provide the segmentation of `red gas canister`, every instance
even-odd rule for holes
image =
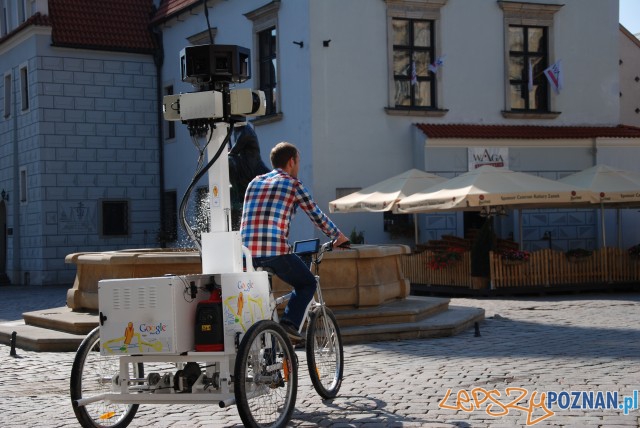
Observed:
[[[209,300],[198,302],[196,313],[195,332],[195,350],[201,352],[215,352],[224,351],[224,336],[222,312],[221,289],[214,289],[211,293]]]

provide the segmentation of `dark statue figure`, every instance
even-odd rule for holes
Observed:
[[[234,129],[235,138],[236,142],[229,153],[229,172],[231,187],[232,230],[239,230],[244,196],[247,187],[251,180],[258,175],[264,174],[270,171],[261,159],[259,143],[257,136],[253,128],[247,125]]]

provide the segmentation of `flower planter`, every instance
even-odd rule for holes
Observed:
[[[568,256],[567,259],[570,263],[583,263],[588,261],[591,257],[592,256],[583,256],[579,257],[575,256]]]
[[[528,263],[528,261],[524,260],[502,260],[503,265],[509,266],[513,266],[522,265]]]

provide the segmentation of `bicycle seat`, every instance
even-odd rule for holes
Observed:
[[[271,276],[275,275],[275,271],[272,268],[268,267],[259,267],[255,269],[258,271],[263,271],[267,272],[269,277],[273,277]]]

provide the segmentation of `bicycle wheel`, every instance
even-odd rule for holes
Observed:
[[[77,400],[111,392],[113,387],[112,378],[119,373],[119,356],[101,356],[100,351],[100,336],[99,327],[95,327],[80,344],[73,363],[70,382],[70,392],[73,409],[76,416],[82,427],[87,428],[101,428],[105,427],[120,428],[127,427],[135,415],[138,408],[138,404],[116,404],[102,400],[81,406],[77,404]],[[129,368],[131,378],[143,378],[143,366],[141,362]]]
[[[306,347],[307,363],[311,380],[316,391],[324,399],[335,398],[341,386],[344,366],[342,341],[338,325],[334,313],[328,308],[318,307],[310,315],[309,323],[307,328]]]
[[[293,347],[285,331],[276,323],[270,320],[266,320],[258,322],[249,328],[241,341],[235,362],[234,373],[234,393],[239,414],[245,426],[250,427],[284,427],[290,420],[294,409],[297,390],[297,362]]]

